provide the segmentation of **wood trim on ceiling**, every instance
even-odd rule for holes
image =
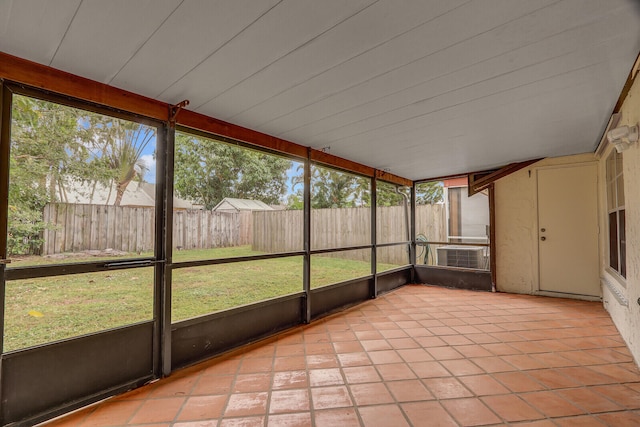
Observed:
[[[473,173],[468,175],[468,195],[469,197],[488,188],[496,181],[543,159],[538,158],[527,161],[509,164],[499,169],[486,174],[480,173]],[[478,179],[475,175],[484,175]]]
[[[626,80],[622,90],[612,113],[619,113],[627,97],[634,82],[636,76],[640,67],[640,53],[639,53],[632,67]]]
[[[435,181],[442,181],[448,179],[456,178],[465,177],[469,174],[465,173],[458,173],[456,174],[424,178],[413,181],[417,184],[421,183]],[[482,171],[478,171],[480,172],[471,172],[474,173],[482,173]]]
[[[376,179],[389,182],[396,184],[410,187],[413,185],[413,181],[390,173],[385,171],[376,169],[375,174]]]
[[[311,149],[310,154],[310,161],[320,163],[330,166],[334,166],[363,175],[370,177],[374,176],[375,172],[374,168],[333,155],[320,150]]]
[[[307,154],[307,148],[301,145],[233,124],[198,113],[188,110],[184,110],[177,116],[176,123],[179,125],[232,139],[276,151],[293,155],[302,158],[306,158]]]
[[[168,104],[82,77],[30,61],[0,52],[0,78],[67,96],[144,116],[163,121],[168,121]]]
[[[170,120],[171,105],[161,101],[153,99],[128,91],[1,52],[0,53],[0,78],[15,83],[33,87],[142,116],[166,122]],[[307,158],[307,147],[302,145],[217,119],[192,111],[184,109],[176,117],[177,124],[276,151],[304,158]],[[400,185],[411,185],[412,181],[383,171],[379,177],[374,168],[311,148],[311,160],[367,176],[374,177]]]

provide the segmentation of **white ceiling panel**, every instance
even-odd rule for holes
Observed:
[[[476,117],[483,117],[483,124],[490,118],[499,123],[511,123],[515,120],[529,119],[540,126],[557,126],[557,121],[562,119],[563,115],[559,113],[565,108],[560,106],[567,102],[557,94],[579,86],[583,89],[591,82],[592,74],[598,74],[595,70],[582,69],[575,72],[537,81],[458,104],[453,104],[431,111],[427,114],[417,114],[400,122],[373,130],[361,133],[348,139],[349,143],[355,146],[369,144],[378,144],[382,141],[393,141],[401,144],[410,144],[414,140],[417,144],[438,143],[437,136],[432,139],[430,130],[442,124],[450,124],[456,127],[460,133],[467,136],[476,135],[478,131],[478,126],[469,124],[469,119]],[[487,125],[494,134],[491,143],[484,146],[498,149],[501,141],[514,138],[511,134],[502,135],[501,128],[493,128],[492,125]],[[585,100],[592,101],[586,94],[594,89],[590,88],[588,92],[577,93],[570,97],[574,103]],[[546,99],[552,99],[553,109],[539,107]],[[529,109],[517,109],[509,106],[523,103],[529,105]],[[524,134],[518,138],[535,140],[537,136]],[[565,115],[573,114],[575,106],[566,111]],[[540,121],[540,112],[546,113],[544,122]],[[539,146],[540,140],[530,146]],[[347,144],[337,146],[347,148]]]
[[[44,2],[40,0],[1,0],[0,5],[0,51],[36,62],[49,65],[79,5],[82,0],[61,0],[54,2]]]
[[[106,83],[115,75],[168,17],[181,2],[177,0],[83,0],[51,63],[53,67]]]
[[[160,95],[176,102],[186,98],[190,100],[192,109],[206,113],[212,114],[211,110],[199,109],[200,106],[292,51],[302,46],[370,4],[373,0],[355,0],[346,2],[342,0],[285,0],[277,5],[201,64]],[[225,117],[224,111],[217,111],[216,116]]]
[[[408,147],[409,151],[403,157],[408,161],[418,154],[429,167],[429,174],[422,173],[423,178],[475,170],[480,170],[506,164],[496,159],[503,157],[516,161],[539,157],[541,152],[555,156],[592,151],[602,135],[603,125],[588,118],[608,112],[597,98],[606,96],[606,91],[598,95],[593,89],[593,78],[609,74],[610,70],[607,63],[600,63],[591,67],[522,86],[459,105],[454,105],[434,112],[425,117],[415,117],[393,125],[357,135],[349,139],[349,144],[331,144],[331,153],[341,156],[351,157],[362,151],[368,152],[377,147],[371,155],[374,167],[387,168],[396,174],[396,167],[391,160],[399,147]],[[453,154],[448,137],[458,142],[463,141],[468,152],[463,155],[459,153]],[[451,129],[450,135],[439,133],[440,129]],[[571,108],[566,107],[567,99],[571,99]],[[585,141],[590,148],[585,151]]]
[[[224,110],[227,116],[221,118],[243,121],[242,113],[254,105],[260,100],[266,100],[292,87],[309,87],[310,79],[338,66],[420,26],[424,27],[429,22],[469,1],[467,0],[452,0],[448,2],[434,1],[413,1],[392,0],[384,2],[378,2],[339,24],[329,32],[323,34],[311,42],[274,63],[202,106],[203,111],[212,110]],[[265,105],[261,110],[272,111],[280,111],[278,106]]]
[[[640,2],[633,0],[108,0],[0,0],[0,50],[170,103],[188,99],[192,110],[315,148],[330,146],[330,153],[412,179],[479,170],[526,159],[594,151],[640,49]]]
[[[182,3],[178,9],[173,13],[112,80],[110,84],[156,98],[169,87],[175,83],[232,39],[240,32],[277,4],[279,0],[258,1],[252,0],[190,0]],[[145,75],[145,79],[141,80],[140,75]]]
[[[418,100],[444,93],[449,90],[475,83],[581,49],[591,49],[594,44],[620,34],[616,24],[620,14],[609,14],[603,19],[585,24],[585,18],[595,15],[566,16],[557,12],[555,5],[506,24],[414,62],[317,101],[301,105],[296,109],[259,126],[261,130],[271,133],[290,128],[279,136],[295,139],[308,136],[366,118],[366,114],[376,114],[394,109]],[[518,29],[534,26],[538,20],[542,22],[534,40],[529,33]],[[602,14],[603,7],[597,11]]]
[[[497,93],[504,92],[540,81],[544,81],[555,76],[559,76],[591,66],[601,62],[609,57],[609,52],[602,49],[594,53],[589,50],[556,57],[544,62],[539,62],[532,66],[517,69],[470,85],[454,86],[445,87],[445,91],[440,94],[423,97],[419,91],[416,97],[409,98],[409,103],[397,108],[380,113],[371,115],[366,118],[310,138],[312,144],[325,144],[330,141],[333,143],[348,139],[365,131],[374,132],[389,125],[393,125],[414,117],[425,117],[432,112],[478,100]],[[609,43],[604,48],[616,48],[616,43]]]
[[[372,78],[380,74],[405,65],[504,23],[538,8],[552,0],[486,0],[481,2],[470,2],[441,15],[412,30],[394,38],[343,63],[297,86],[286,94],[280,95],[285,97],[284,104],[306,99],[314,99],[347,89],[355,84]],[[264,120],[259,113],[255,114],[251,111],[247,111],[243,115],[232,117],[233,122],[245,123]],[[467,24],[473,19],[477,19],[477,24],[472,26]],[[238,97],[242,98],[248,95],[239,92]],[[280,110],[281,106],[276,105],[275,109]],[[512,7],[505,7],[508,2]],[[266,110],[272,108],[267,106]]]

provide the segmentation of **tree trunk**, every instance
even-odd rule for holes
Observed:
[[[118,183],[116,189],[116,198],[114,204],[116,206],[120,206],[124,193],[128,185],[131,181],[132,180],[126,180],[128,181]]]

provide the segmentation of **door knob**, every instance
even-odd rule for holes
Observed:
[[[546,228],[541,228],[541,232],[545,232],[546,230]]]
[[[540,241],[545,241],[546,239],[545,235],[544,237],[543,235],[540,239],[542,240]]]

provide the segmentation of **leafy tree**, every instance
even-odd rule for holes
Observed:
[[[67,200],[69,186],[73,185],[74,191],[78,191],[82,184],[93,184],[93,189],[98,181],[111,188],[112,183],[116,184],[116,205],[120,204],[125,189],[131,181],[143,177],[144,165],[140,160],[142,152],[155,136],[155,130],[146,126],[16,94],[13,98],[10,159],[9,224],[8,246],[11,254],[37,253],[42,242],[41,232],[49,226],[43,221],[42,212],[47,203]]]
[[[69,107],[17,95],[13,97],[12,118],[10,168],[8,249],[11,254],[37,253],[41,242],[41,233],[47,226],[42,217],[43,208],[48,203],[65,197],[66,186],[70,180],[86,180],[93,174],[88,161],[92,155],[85,142],[89,136],[85,129],[78,126],[80,111]]]
[[[206,209],[211,209],[225,197],[243,198],[260,200],[268,204],[278,204],[286,191],[286,173],[292,162],[279,157],[224,143],[181,133],[176,133],[175,149],[174,189],[179,196],[204,205]]]
[[[287,199],[287,209],[292,210],[300,210],[304,209],[304,200],[303,195],[301,191],[296,191],[295,193],[289,194],[288,198]]]
[[[362,206],[368,206],[370,203],[370,198],[369,179],[328,168],[312,165],[311,170],[311,207],[316,209],[329,208],[338,208]],[[303,166],[298,166],[298,175],[292,178],[292,187],[297,190],[296,195],[290,199],[289,208],[293,209],[297,208],[302,209],[302,189],[300,188],[303,184]]]
[[[404,194],[408,197],[410,196],[410,192],[407,188],[403,187],[399,187],[395,185],[389,183],[378,181],[376,186],[377,188],[377,195],[376,199],[378,207],[393,206],[398,206],[403,204],[405,200],[403,194]]]
[[[433,204],[443,202],[443,183],[440,181],[431,181],[429,182],[424,182],[417,184],[416,189],[416,204]]]
[[[14,97],[12,115],[11,156],[16,162],[14,166],[27,168],[39,180],[39,184],[47,186],[49,199],[53,200],[64,195],[65,188],[70,179],[87,180],[94,174],[88,162],[91,157],[91,150],[85,141],[90,140],[91,136],[88,130],[78,125],[82,112],[76,109],[49,102],[17,95]]]

